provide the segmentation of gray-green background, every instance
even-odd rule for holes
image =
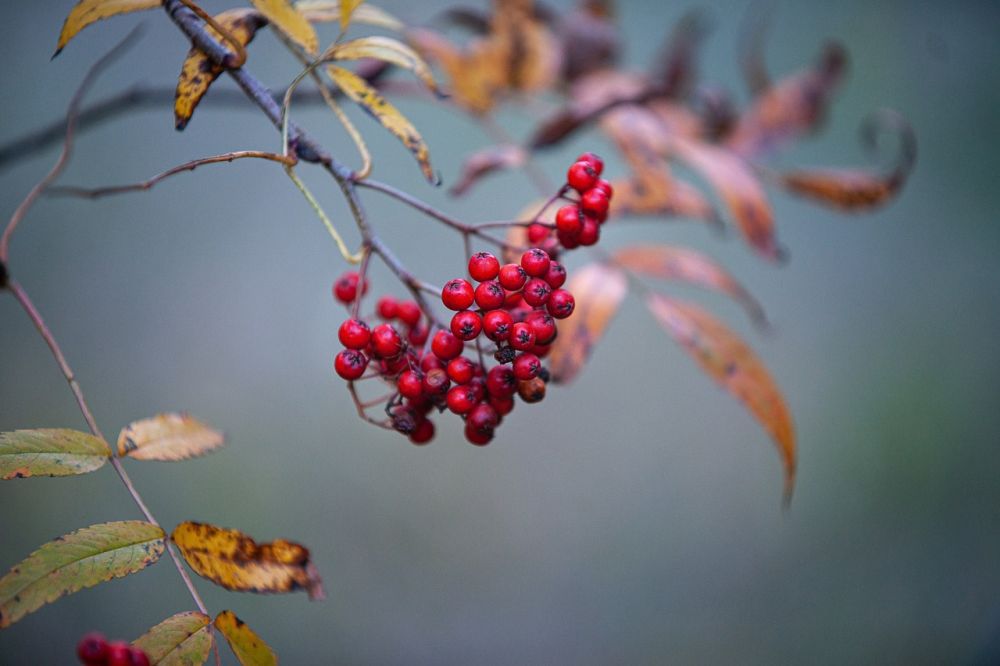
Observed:
[[[840,38],[851,52],[852,68],[823,133],[782,158],[782,164],[863,164],[855,129],[870,110],[891,105],[912,120],[921,144],[917,167],[899,201],[872,214],[847,217],[774,192],[780,240],[792,250],[788,266],[771,266],[754,257],[733,233],[722,239],[695,222],[641,223],[606,233],[607,247],[645,239],[694,245],[724,262],[761,299],[775,327],[769,336],[754,330],[737,306],[721,298],[683,289],[743,332],[774,372],[795,417],[802,461],[793,509],[780,511],[780,466],[770,441],[752,419],[658,330],[637,300],[629,299],[576,386],[554,390],[539,407],[518,409],[486,450],[464,444],[454,418],[427,449],[360,423],[331,367],[341,315],[328,290],[344,266],[318,221],[275,164],[241,163],[186,174],[149,192],[92,202],[44,200],[34,209],[13,244],[11,266],[58,335],[106,433],[157,411],[187,410],[228,432],[230,446],[216,455],[184,463],[125,463],[157,516],[167,527],[189,518],[242,528],[257,538],[287,537],[308,544],[326,581],[328,601],[229,593],[197,581],[212,611],[232,608],[278,649],[285,663],[963,663],[987,654],[1000,629],[1000,362],[996,162],[1000,12],[996,3],[865,2],[779,3],[768,48],[770,68],[784,74],[813,59],[823,38]],[[85,30],[54,63],[48,60],[69,0],[47,3],[5,3],[0,30],[4,142],[60,117],[72,90],[91,63],[140,18],[120,18]],[[169,108],[141,112],[81,136],[63,183],[99,185],[134,181],[196,156],[236,149],[278,149],[278,136],[258,114],[205,108],[184,133],[175,133]],[[0,664],[69,663],[76,638],[89,629],[128,639],[191,603],[169,561],[146,572],[62,599],[0,633]],[[88,524],[138,516],[112,471],[80,477],[15,481],[0,484],[0,569],[7,569],[48,539]],[[0,295],[0,428],[84,425],[54,362],[11,297]],[[470,220],[511,216],[536,195],[522,175],[498,176],[458,202],[426,186],[404,150],[365,117],[354,113],[371,142],[379,176]],[[373,222],[413,268],[434,282],[460,272],[460,241],[409,210],[368,194]],[[165,17],[150,13],[143,44],[101,79],[91,100],[140,81],[171,87],[187,44]],[[461,155],[488,140],[473,122],[426,101],[399,103],[423,131],[446,181],[454,180]],[[642,67],[685,6],[655,2],[620,2],[628,63]],[[702,73],[740,93],[735,47],[745,2],[711,2],[716,28],[704,51]],[[0,210],[5,217],[54,160],[53,147],[1,173]],[[250,68],[272,86],[283,86],[297,69],[267,31],[251,47]],[[315,108],[297,116],[339,155],[355,159],[335,122]],[[540,160],[556,176],[579,149],[609,150],[593,132]],[[443,3],[385,3],[408,21],[422,21]],[[346,212],[326,179],[308,173],[333,215],[344,221]],[[512,108],[500,120],[523,136],[533,119]],[[374,287],[400,293],[396,284],[379,272]]]

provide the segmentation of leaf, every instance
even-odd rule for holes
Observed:
[[[771,260],[778,260],[783,255],[774,235],[774,222],[771,208],[764,190],[757,178],[742,159],[728,150],[704,143],[676,136],[671,141],[671,153],[703,176],[716,189],[748,243],[762,256]]]
[[[280,539],[267,543],[257,544],[253,539],[239,531],[188,521],[177,526],[172,535],[184,558],[196,573],[229,590],[263,593],[285,593],[300,589],[306,590],[311,599],[322,599],[324,595],[321,581],[307,549],[296,543]]]
[[[784,466],[785,480],[784,495],[787,503],[793,491],[796,467],[796,448],[794,431],[790,415],[779,389],[763,364],[748,346],[730,329],[698,307],[651,292],[646,298],[646,304],[663,328],[692,355],[706,373],[746,405],[749,410],[775,441]]]
[[[766,324],[766,317],[758,301],[724,269],[709,257],[690,249],[664,245],[635,245],[619,249],[613,256],[616,263],[634,272],[651,277],[670,280],[677,280],[721,292],[733,298],[743,306],[753,320],[759,324]]]
[[[287,37],[300,46],[310,55],[316,55],[318,51],[318,38],[312,25],[299,10],[287,0],[250,0],[261,14]]]
[[[548,357],[550,369],[554,381],[564,383],[571,381],[582,368],[616,312],[627,291],[626,277],[619,269],[602,264],[588,264],[575,272],[566,287],[575,297],[576,306],[573,315],[559,323],[559,333]]]
[[[136,640],[131,643],[145,652],[152,666],[182,666],[204,664],[208,659],[214,641],[209,626],[211,620],[208,616],[196,611],[188,611],[176,614],[157,624]]]
[[[466,193],[475,183],[488,174],[497,171],[517,168],[523,165],[528,157],[524,149],[516,145],[505,144],[503,145],[491,146],[473,153],[464,160],[459,178],[449,190],[449,195],[460,196]]]
[[[97,470],[107,462],[111,454],[107,444],[102,440],[89,434],[69,429],[34,429],[0,433],[0,480],[38,476],[63,476],[87,473]]]
[[[401,21],[384,10],[369,3],[347,3],[356,5],[351,16],[351,22],[371,25],[393,31],[402,31],[405,26]],[[340,21],[342,5],[338,0],[301,0],[294,6],[310,22],[323,22]]]
[[[339,20],[341,32],[346,32],[347,29],[351,21],[351,16],[357,8],[364,0],[342,0],[340,7],[340,15]]]
[[[72,532],[42,546],[0,578],[0,628],[5,628],[38,608],[63,596],[100,583],[136,572],[157,561],[165,548],[165,535],[160,527],[144,521],[120,521],[94,525]]]
[[[662,96],[674,98],[683,98],[692,91],[697,77],[696,66],[697,51],[710,29],[710,21],[704,9],[694,9],[686,12],[677,22],[662,49],[652,77],[655,86]]]
[[[190,120],[195,109],[212,84],[224,71],[223,67],[214,63],[206,54],[197,48],[191,48],[188,53],[182,66],[175,94],[175,128],[182,131]],[[266,21],[260,13],[255,10],[247,8],[238,8],[225,11],[212,18],[229,31],[232,36],[244,46],[251,42],[259,28],[265,25]],[[210,26],[206,25],[206,31],[221,42],[223,37]]]
[[[183,460],[206,454],[225,445],[223,433],[213,429],[187,414],[167,413],[133,422],[121,430],[117,443],[118,455],[141,460],[176,461]]]
[[[400,140],[409,151],[415,156],[426,179],[434,185],[439,182],[430,164],[429,151],[420,134],[407,118],[392,105],[375,89],[359,76],[348,70],[331,64],[327,69],[328,74],[344,93]]]
[[[443,92],[439,89],[428,65],[413,49],[395,39],[379,36],[372,36],[334,45],[323,56],[323,60],[355,60],[371,58],[388,62],[411,71],[426,87],[440,97],[444,96]]]
[[[243,622],[231,611],[225,609],[215,618],[214,625],[223,635],[242,666],[276,666],[278,662],[277,656],[269,646],[247,625]]]
[[[71,39],[83,29],[89,25],[100,20],[121,14],[144,10],[157,8],[161,6],[163,0],[80,0],[72,9],[64,22],[53,57],[57,56]]]

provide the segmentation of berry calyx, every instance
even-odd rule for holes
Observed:
[[[536,340],[536,336],[530,324],[523,322],[518,322],[512,325],[509,340],[510,346],[519,351],[530,351],[535,344]]]
[[[495,341],[499,341],[506,340],[509,336],[513,321],[512,317],[507,311],[498,309],[486,313],[483,317],[483,331],[488,339]]]

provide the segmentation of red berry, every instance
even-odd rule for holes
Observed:
[[[499,416],[494,408],[487,403],[479,403],[468,413],[467,422],[467,426],[480,433],[492,432],[499,423]]]
[[[103,664],[107,658],[108,652],[108,643],[103,635],[95,632],[86,634],[77,644],[76,651],[78,657],[84,664]]]
[[[360,350],[365,348],[368,344],[371,338],[371,332],[368,326],[364,321],[357,319],[348,319],[343,322],[339,328],[338,333],[338,339],[344,347],[351,349]]]
[[[578,161],[571,165],[567,173],[567,184],[580,193],[592,188],[598,177],[598,173],[590,162],[586,161]]]
[[[450,360],[446,369],[448,375],[451,380],[458,384],[467,384],[472,380],[476,372],[476,366],[472,361],[462,356]]]
[[[577,162],[586,162],[590,163],[595,172],[599,175],[603,172],[604,163],[601,157],[592,152],[586,152],[577,157]]]
[[[478,314],[469,310],[464,310],[455,314],[452,319],[450,325],[451,330],[454,335],[461,340],[469,341],[474,339],[478,336],[482,329],[482,320]]]
[[[516,404],[512,396],[491,396],[489,399],[489,403],[495,410],[499,416],[504,416],[510,413]]]
[[[614,189],[610,182],[606,180],[602,179],[598,179],[593,188],[601,190],[606,194],[609,201],[613,198],[614,193]]]
[[[522,255],[520,263],[526,274],[532,277],[542,277],[547,273],[551,259],[546,251],[538,248],[532,248]]]
[[[550,265],[549,269],[544,278],[549,285],[554,289],[560,288],[566,281],[567,277],[567,273],[565,269],[560,263],[553,261]]]
[[[548,300],[552,291],[551,287],[545,280],[538,278],[532,278],[525,286],[522,293],[524,299],[527,304],[533,307],[544,305]]]
[[[486,446],[493,438],[493,431],[485,432],[479,432],[475,430],[467,423],[464,432],[466,439],[471,443],[478,446]]]
[[[144,651],[135,646],[130,646],[129,650],[130,662],[131,666],[150,666],[150,662],[148,657]]]
[[[434,354],[428,354],[422,358],[420,364],[420,368],[422,372],[427,372],[433,369],[445,369],[445,363]]]
[[[604,221],[607,217],[609,206],[609,199],[604,190],[594,187],[582,193],[580,206],[584,213],[596,217],[598,222]]]
[[[108,666],[131,666],[130,646],[126,643],[122,641],[115,641],[108,644],[108,651],[106,660],[104,663]]]
[[[510,346],[519,351],[526,351],[531,349],[534,345],[536,341],[536,336],[530,324],[523,322],[519,322],[512,325],[509,340]]]
[[[377,301],[376,310],[379,316],[384,319],[390,320],[396,317],[398,312],[398,303],[393,297],[388,295],[382,297]]]
[[[517,391],[517,381],[514,376],[512,368],[506,365],[497,365],[490,369],[487,375],[486,382],[486,386],[487,390],[491,396],[503,398],[512,396]]]
[[[333,285],[333,293],[335,298],[342,303],[346,304],[350,304],[356,299],[358,286],[360,277],[357,272],[349,271],[341,275]],[[367,291],[367,280],[362,286],[362,295]]]
[[[387,323],[383,323],[375,327],[371,333],[371,341],[373,354],[377,357],[387,359],[391,359],[397,357],[404,349],[404,344],[399,334],[393,326]]]
[[[573,249],[580,246],[580,242],[579,238],[582,231],[579,233],[566,233],[561,231],[557,232],[557,238],[560,244],[566,249]]]
[[[546,387],[545,381],[537,377],[530,380],[519,382],[518,389],[518,393],[525,403],[532,403],[541,401],[545,397]]]
[[[523,307],[523,297],[521,292],[508,292],[505,299],[503,307],[511,312],[513,318],[516,309]]]
[[[538,244],[550,235],[550,229],[546,226],[539,223],[533,223],[528,226],[527,235],[528,242],[532,244]]]
[[[336,355],[334,367],[337,374],[344,379],[348,381],[357,379],[362,376],[366,369],[368,364],[368,359],[362,352],[351,349],[344,349]]]
[[[578,234],[582,228],[583,223],[580,207],[574,204],[561,207],[557,212],[555,221],[557,229],[557,233],[570,234]]]
[[[397,388],[400,394],[407,398],[414,399],[419,399],[424,395],[422,382],[424,374],[416,370],[405,370],[399,377],[397,381]]]
[[[411,327],[416,326],[420,320],[421,314],[420,308],[416,302],[412,301],[400,301],[397,303],[396,316],[405,324]]]
[[[429,328],[426,326],[417,326],[410,328],[407,337],[409,344],[414,347],[422,347],[427,341],[429,334]]]
[[[446,401],[449,410],[457,414],[465,414],[471,411],[478,403],[475,389],[470,386],[455,386],[450,389],[447,394]]]
[[[408,435],[414,432],[424,417],[420,414],[412,407],[408,405],[401,404],[395,406],[390,409],[389,414],[394,429],[403,434]]]
[[[518,355],[513,364],[513,370],[515,378],[522,381],[532,379],[538,376],[542,368],[541,361],[535,354],[529,352],[525,352]]]
[[[483,315],[483,331],[490,340],[497,341],[504,340],[508,338],[513,321],[509,313],[504,310],[493,310]]]
[[[494,280],[481,283],[475,290],[475,302],[484,311],[494,310],[502,306],[506,297],[506,292],[499,282]]]
[[[569,317],[572,313],[575,307],[575,300],[572,294],[568,291],[561,289],[556,289],[551,294],[547,303],[547,310],[555,319],[563,319]]]
[[[416,445],[420,445],[425,444],[432,440],[435,434],[435,428],[432,420],[424,418],[409,435],[410,442]]]
[[[536,344],[545,345],[549,344],[554,341],[557,334],[557,329],[555,321],[553,317],[547,313],[542,311],[533,311],[528,316],[525,321],[531,328],[535,336]]]
[[[500,268],[499,260],[492,253],[486,252],[478,252],[470,258],[468,267],[470,276],[478,282],[482,282],[496,278]]]
[[[457,278],[447,282],[444,286],[442,292],[442,301],[447,308],[456,311],[468,309],[472,304],[474,300],[474,291],[472,285],[467,281],[461,278]]]
[[[584,227],[578,237],[578,245],[589,246],[595,245],[598,241],[600,236],[600,223],[593,217],[586,215],[584,218]]]
[[[422,381],[422,385],[424,392],[431,396],[443,395],[447,392],[450,386],[450,381],[445,371],[440,369],[433,369],[425,374]]]
[[[536,345],[532,348],[531,352],[540,358],[544,358],[548,356],[551,350],[551,345],[544,345],[536,343]]]
[[[441,330],[435,334],[431,344],[433,353],[443,361],[447,361],[460,355],[463,348],[462,342],[449,331]]]
[[[527,279],[527,275],[524,270],[520,265],[511,263],[505,265],[500,269],[499,276],[499,282],[506,290],[516,291],[522,288]]]

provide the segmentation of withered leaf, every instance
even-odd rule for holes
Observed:
[[[377,59],[411,71],[427,88],[439,96],[444,96],[436,82],[427,63],[411,48],[395,39],[379,36],[371,36],[333,45],[324,53],[323,60],[342,60]]]
[[[225,609],[214,619],[214,625],[224,637],[235,655],[242,666],[276,666],[278,662],[277,656],[262,638],[231,611]]]
[[[316,55],[318,51],[318,38],[312,25],[300,11],[287,0],[251,0],[251,2],[262,15],[287,37],[300,46],[309,54]]]
[[[366,24],[394,31],[400,31],[405,27],[401,21],[384,10],[370,3],[359,4],[351,2],[355,5],[351,14],[350,22]],[[324,22],[341,21],[343,6],[338,0],[301,0],[294,6],[309,22]]]
[[[127,456],[141,460],[178,461],[203,455],[221,447],[224,443],[223,433],[213,429],[187,414],[165,413],[151,418],[135,421],[122,429],[117,441],[118,456]]]
[[[659,94],[672,98],[683,98],[691,92],[697,77],[696,65],[697,51],[710,28],[708,17],[703,9],[694,9],[687,12],[679,19],[663,47],[659,58],[653,69],[652,82]]]
[[[704,371],[743,403],[771,436],[776,444],[784,466],[784,494],[786,502],[790,499],[794,486],[796,466],[796,447],[794,431],[790,414],[778,387],[764,365],[754,353],[734,332],[699,307],[650,292],[645,303],[661,325],[698,363]]]
[[[212,84],[224,71],[223,67],[216,64],[203,52],[194,46],[188,53],[182,66],[175,94],[175,128],[182,131],[189,122],[197,106]],[[244,46],[248,45],[254,37],[257,30],[266,24],[266,20],[257,10],[246,8],[238,8],[225,11],[212,17]],[[216,39],[222,40],[222,36],[207,24],[204,28]]]
[[[32,429],[0,433],[0,479],[4,480],[37,476],[63,476],[87,473],[101,468],[109,459],[110,451],[105,441],[86,433],[69,429]]]
[[[183,666],[203,664],[207,661],[214,643],[209,626],[211,620],[208,616],[196,611],[188,611],[175,614],[154,626],[132,643],[146,654],[152,666]]]
[[[627,291],[627,279],[619,269],[603,264],[593,263],[575,271],[566,288],[574,294],[576,305],[574,313],[567,319],[560,321],[558,336],[553,344],[548,358],[553,380],[562,383],[571,381],[582,368],[613,318]]]
[[[527,158],[527,152],[518,145],[503,145],[491,146],[473,153],[464,160],[459,177],[453,186],[449,189],[449,193],[454,196],[460,196],[464,194],[483,177],[496,171],[518,168],[524,164]]]
[[[65,20],[59,37],[54,57],[58,55],[70,40],[84,28],[93,23],[116,15],[138,11],[157,8],[161,6],[163,0],[80,0],[73,8]]]
[[[229,590],[263,593],[286,593],[301,589],[307,591],[310,598],[316,600],[324,598],[322,582],[306,548],[296,543],[281,539],[266,543],[257,544],[252,538],[237,530],[217,527],[209,524],[186,521],[177,526],[171,537],[188,563],[196,573]]]

